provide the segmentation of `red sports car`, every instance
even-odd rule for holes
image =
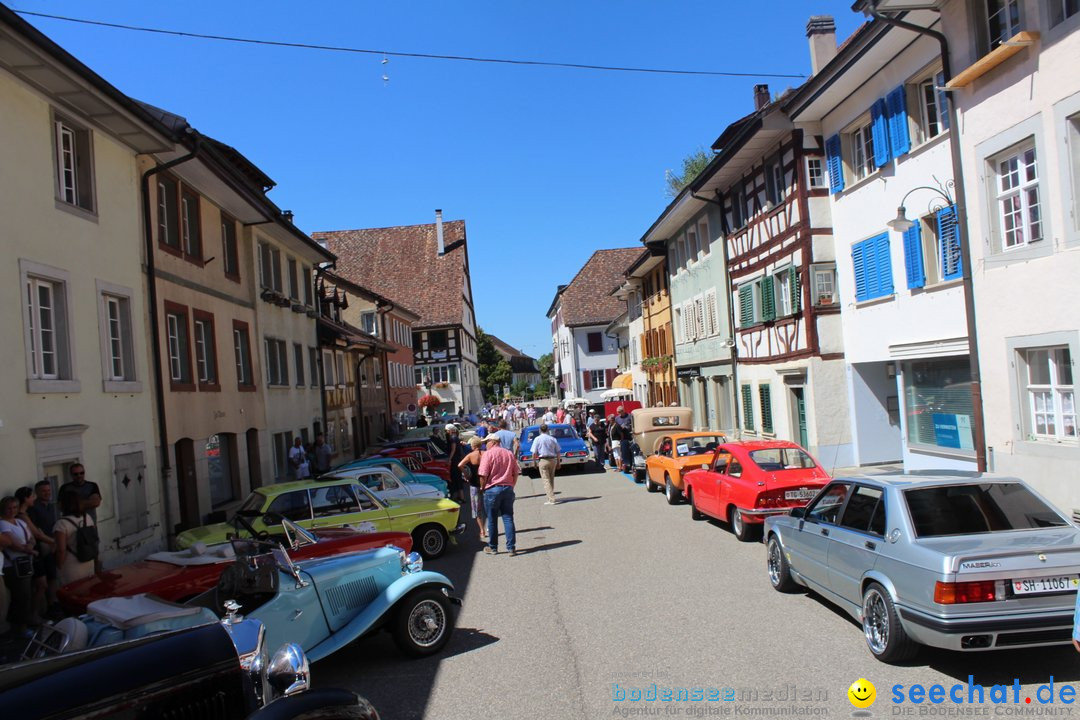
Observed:
[[[797,444],[785,441],[728,442],[718,446],[707,467],[689,472],[685,475],[686,497],[691,506],[692,519],[700,520],[708,516],[725,521],[739,540],[747,541],[760,529],[766,516],[785,513],[792,508],[805,506],[831,478],[809,454]]]
[[[150,593],[168,601],[180,602],[215,587],[222,572],[235,558],[229,543],[207,546],[199,543],[184,551],[155,553],[143,560],[73,582],[58,589],[58,598],[64,609],[73,614],[84,613],[88,603],[102,598]],[[410,534],[398,532],[363,533],[347,528],[322,528],[313,533],[284,519],[286,547],[289,555],[295,561],[378,548],[393,545],[408,553],[413,546]]]

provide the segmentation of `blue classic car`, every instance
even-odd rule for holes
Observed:
[[[578,435],[574,428],[568,424],[551,424],[548,431],[559,443],[562,466],[579,467],[589,462],[590,457],[588,449],[585,443]],[[537,459],[531,456],[531,448],[533,440],[540,434],[539,425],[531,425],[522,429],[520,434],[519,465],[523,471],[531,471],[537,467]]]
[[[933,472],[836,479],[824,487],[808,506],[766,519],[767,569],[772,586],[785,593],[806,586],[847,611],[862,624],[869,651],[882,662],[898,662],[912,655],[920,644],[966,652],[1070,643],[1074,605],[1080,580],[1080,529],[1020,479],[937,471]]]
[[[411,471],[400,459],[387,457],[374,457],[349,462],[338,466],[326,473],[332,475],[341,471],[369,467],[383,467],[389,469],[399,481],[406,483],[427,485],[438,490],[442,497],[448,497],[448,490],[446,481],[434,474]]]

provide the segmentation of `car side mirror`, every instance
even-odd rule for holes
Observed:
[[[790,510],[790,516],[796,518],[804,518],[806,515],[806,507],[795,507]]]
[[[263,517],[263,522],[268,525],[274,525],[281,524],[283,519],[281,515],[275,512],[266,512]]]

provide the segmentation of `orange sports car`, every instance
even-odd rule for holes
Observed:
[[[655,492],[664,489],[668,504],[677,504],[682,501],[685,487],[683,477],[689,471],[709,467],[714,453],[718,446],[727,442],[726,436],[722,433],[711,431],[699,432],[673,432],[659,437],[656,441],[655,452],[646,458],[646,468],[645,485],[647,492]]]

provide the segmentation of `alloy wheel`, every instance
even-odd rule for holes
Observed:
[[[875,655],[880,655],[884,652],[888,645],[890,633],[890,626],[887,606],[885,600],[876,588],[871,587],[864,596],[863,607],[863,626],[868,646]]]

